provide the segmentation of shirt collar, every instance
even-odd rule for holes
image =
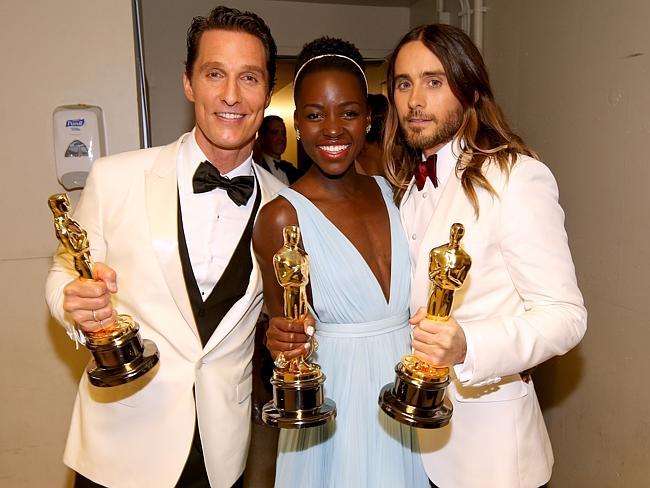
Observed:
[[[278,163],[282,161],[282,157],[276,159],[272,156],[266,153],[262,153],[262,155],[264,159],[269,166],[278,162]]]
[[[195,135],[196,131],[196,127],[182,140],[178,159],[177,170],[179,190],[189,193],[193,193],[192,184],[192,178],[196,170],[201,163],[209,160],[197,143]],[[229,172],[223,175],[231,179],[238,176],[253,176],[252,157],[252,153],[238,166]]]
[[[451,173],[455,169],[458,159],[462,153],[460,140],[454,139],[447,143],[437,151],[436,170],[437,176],[439,183],[438,190],[443,188]],[[422,161],[427,160],[423,152],[422,157]],[[414,184],[413,187],[417,192],[417,189]]]
[[[276,161],[272,156],[266,153],[262,153],[262,155],[266,163],[270,165]]]
[[[453,139],[446,144],[438,151],[437,168],[438,177],[442,181],[446,181],[451,173],[454,169],[461,153],[460,148],[460,144],[457,139]]]
[[[192,167],[192,173],[193,175],[201,162],[209,160],[197,143],[195,135],[196,131],[196,126],[192,131],[188,143],[188,154],[190,157],[189,161]],[[251,154],[238,166],[229,172],[222,175],[232,179],[237,176],[253,176],[252,161],[252,150]]]

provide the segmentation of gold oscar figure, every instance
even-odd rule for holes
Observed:
[[[403,423],[419,428],[439,428],[448,424],[452,414],[452,406],[444,402],[445,390],[450,381],[448,366],[436,366],[412,354],[403,357],[395,368],[396,380],[383,388],[380,394],[379,403],[382,409],[390,416]],[[449,319],[452,309],[454,294],[463,284],[471,266],[471,258],[459,245],[464,233],[463,224],[456,223],[451,226],[449,243],[432,249],[429,256],[429,276],[431,287],[427,307],[427,319],[443,322]]]
[[[139,325],[129,315],[118,315],[116,321],[105,326],[95,332],[83,332],[86,347],[91,351],[92,358],[87,368],[87,373],[90,381],[94,386],[105,387],[117,386],[132,381],[146,373],[158,363],[159,355],[156,345],[151,340],[142,340],[138,332]],[[93,265],[90,255],[87,233],[75,220],[69,217],[70,203],[66,193],[53,194],[48,200],[49,207],[53,214],[55,231],[56,236],[68,254],[72,256],[75,269],[82,280],[93,280]]]
[[[336,413],[335,402],[324,397],[322,385],[326,379],[319,365],[308,361],[309,356],[317,349],[317,343],[312,336],[310,353],[287,361],[281,352],[276,361],[271,382],[273,386],[273,399],[262,408],[262,419],[266,424],[282,428],[302,428],[320,425],[335,417]],[[272,258],[277,281],[283,287],[284,317],[292,319],[299,319],[307,315],[307,298],[306,289],[309,279],[309,257],[306,252],[299,248],[300,232],[298,225],[290,225],[283,228],[284,245]]]

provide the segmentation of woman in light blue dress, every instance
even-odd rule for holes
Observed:
[[[294,430],[282,430],[280,434],[275,487],[328,488],[412,488],[429,487],[419,454],[415,431],[386,416],[379,408],[377,400],[381,387],[394,379],[394,366],[410,349],[410,328],[408,318],[410,271],[407,244],[389,186],[383,178],[356,174],[354,160],[362,147],[370,118],[366,106],[367,88],[360,54],[353,45],[337,39],[321,38],[305,46],[298,59],[294,91],[296,106],[295,125],[301,135],[303,146],[314,163],[305,176],[262,209],[257,220],[253,241],[264,279],[264,299],[273,318],[267,334],[267,345],[275,358],[281,351],[287,359],[305,353],[311,317],[294,322],[283,318],[282,289],[276,282],[271,257],[282,245],[282,230],[285,225],[300,225],[303,247],[310,257],[310,310],[315,322],[315,334],[320,346],[311,358],[320,365],[326,377],[325,395],[337,404],[337,417],[323,426]]]

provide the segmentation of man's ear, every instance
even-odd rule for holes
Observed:
[[[184,93],[186,97],[190,102],[194,102],[195,101],[190,79],[189,78],[187,72],[183,72],[183,81]]]
[[[270,105],[273,93],[272,91],[267,94],[265,105],[265,108],[268,108],[269,104]]]

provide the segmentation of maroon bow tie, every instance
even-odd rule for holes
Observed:
[[[438,186],[438,182],[436,170],[437,154],[433,154],[426,159],[426,161],[422,161],[418,163],[414,175],[416,184],[418,191],[422,190],[425,184],[426,179],[428,176],[436,189]]]

